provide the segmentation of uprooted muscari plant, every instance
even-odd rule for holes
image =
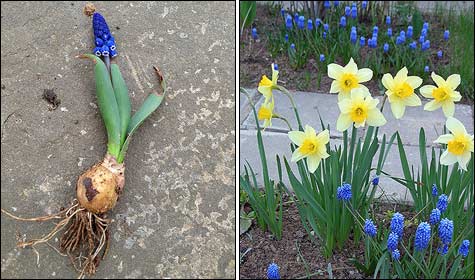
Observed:
[[[50,233],[40,238],[17,243],[18,247],[34,246],[41,243],[46,243],[60,231],[65,229],[60,239],[60,249],[69,256],[80,277],[86,274],[90,275],[94,274],[101,259],[106,255],[109,244],[109,227],[112,219],[107,218],[107,213],[113,209],[123,191],[125,180],[124,174],[125,170],[124,159],[133,134],[146,118],[152,114],[160,105],[165,95],[166,84],[159,69],[154,67],[160,83],[160,91],[149,94],[137,112],[131,118],[131,105],[126,84],[123,78],[118,65],[112,59],[117,56],[115,41],[111,34],[106,22],[102,15],[95,12],[94,6],[86,5],[85,14],[93,17],[93,25],[96,47],[93,54],[85,54],[77,57],[90,59],[95,64],[94,69],[97,99],[100,111],[108,136],[107,152],[102,161],[91,167],[79,176],[76,187],[76,198],[68,208],[49,216],[25,219],[17,217],[2,209],[2,213],[21,221],[45,221],[53,219],[60,220]]]

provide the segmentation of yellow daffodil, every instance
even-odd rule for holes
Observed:
[[[272,125],[271,121],[273,116],[274,104],[274,100],[272,97],[271,102],[266,103],[264,102],[261,106],[258,112],[258,120],[264,120],[263,127],[266,128]]]
[[[352,90],[350,98],[341,100],[338,104],[341,113],[337,121],[337,130],[344,131],[350,127],[353,122],[355,127],[360,127],[364,126],[366,122],[371,126],[381,126],[385,124],[386,120],[383,115],[376,106],[379,102],[379,100],[373,98],[368,94],[366,90],[359,88]]]
[[[271,99],[272,95],[272,90],[276,88],[277,86],[278,75],[279,71],[275,69],[275,67],[273,63],[272,66],[272,80],[271,80],[265,75],[263,75],[260,82],[259,81],[258,91],[265,96],[265,102],[266,103]]]
[[[382,82],[383,86],[387,89],[386,93],[388,96],[389,101],[391,105],[391,109],[393,114],[396,119],[400,119],[404,114],[406,106],[420,106],[421,102],[420,98],[415,94],[414,90],[419,87],[422,83],[422,78],[415,76],[407,76],[408,72],[407,68],[405,67],[398,72],[394,78],[388,73],[383,75]]]
[[[461,96],[459,92],[454,90],[459,86],[460,82],[460,75],[454,74],[450,76],[445,80],[440,76],[432,72],[431,76],[437,87],[430,85],[426,85],[420,88],[420,92],[424,97],[429,98],[435,99],[431,101],[424,106],[424,110],[433,111],[441,107],[446,117],[450,117],[454,115],[455,107],[454,101],[455,102],[461,101]]]
[[[369,91],[364,85],[359,84],[371,80],[373,73],[369,68],[358,69],[357,65],[352,58],[351,58],[348,64],[344,67],[334,63],[328,65],[328,76],[334,80],[331,85],[330,93],[338,93],[338,102],[346,98],[350,98],[351,89],[360,88],[366,89],[369,95]]]
[[[291,141],[299,147],[293,152],[291,161],[295,162],[307,157],[308,168],[311,173],[315,172],[319,165],[321,160],[330,157],[326,149],[326,145],[329,141],[329,131],[325,130],[317,135],[314,129],[306,124],[304,131],[290,131],[288,135]]]
[[[446,124],[447,129],[452,133],[443,135],[433,142],[447,144],[447,150],[443,152],[440,158],[440,163],[443,165],[450,165],[458,162],[460,167],[464,170],[467,170],[467,163],[470,161],[471,155],[474,151],[474,136],[467,133],[465,128],[463,124],[458,120],[452,117],[448,117]]]

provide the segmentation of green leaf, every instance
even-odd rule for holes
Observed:
[[[125,141],[127,134],[127,129],[130,121],[131,115],[131,105],[127,86],[122,76],[118,65],[114,63],[111,66],[111,74],[112,84],[114,91],[118,107],[120,119],[121,136],[120,143],[122,146]]]
[[[95,65],[94,69],[96,86],[96,94],[99,107],[108,135],[108,153],[117,158],[120,150],[120,122],[119,111],[114,91],[108,69],[101,59],[94,55],[90,54],[86,54],[78,57],[83,58],[88,58],[94,61]]]
[[[240,1],[240,11],[241,31],[241,35],[244,29],[245,28],[251,26],[256,16],[256,1]]]

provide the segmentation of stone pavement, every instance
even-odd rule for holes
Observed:
[[[126,181],[124,193],[109,217],[114,218],[111,235],[112,242],[107,258],[102,261],[95,278],[232,278],[235,274],[235,50],[235,2],[94,2],[99,12],[103,13],[116,40],[119,55],[117,60],[128,86],[134,112],[157,83],[152,65],[159,65],[168,81],[168,95],[162,105],[136,132],[126,158]],[[45,215],[58,211],[61,206],[67,206],[75,196],[75,183],[80,174],[103,157],[106,150],[106,133],[96,105],[95,89],[92,62],[74,58],[80,54],[93,52],[92,20],[83,15],[82,10],[86,2],[10,2],[1,2],[1,207],[19,216],[30,217]],[[67,258],[59,255],[47,245],[38,245],[39,262],[33,249],[16,249],[16,234],[29,238],[39,237],[53,228],[53,222],[37,223],[17,222],[1,214],[1,278],[74,278],[78,276]],[[43,90],[53,88],[62,102],[56,110],[48,111],[48,104],[42,98]]]
[[[388,122],[380,130],[380,135],[386,134],[387,140],[396,130],[400,133],[401,139],[404,144],[407,157],[410,165],[414,165],[416,171],[420,163],[419,150],[419,133],[420,127],[424,127],[427,144],[426,150],[430,156],[430,149],[437,146],[432,142],[441,134],[446,119],[441,110],[430,112],[423,110],[423,106],[415,107],[406,107],[406,113],[402,119],[396,120],[393,116],[388,102],[386,102],[383,112]],[[292,92],[303,125],[308,124],[320,132],[321,128],[319,114],[325,125],[330,124],[331,146],[342,144],[342,133],[335,129],[337,119],[339,115],[339,110],[337,104],[337,96],[333,94],[328,94],[301,92]],[[245,95],[240,93],[240,161],[241,173],[246,160],[250,163],[255,172],[259,172],[258,179],[262,182],[261,166],[257,148],[256,127],[249,101]],[[271,178],[277,179],[276,155],[285,156],[290,160],[291,154],[289,145],[290,141],[287,135],[288,127],[282,120],[272,119],[272,126],[262,133]],[[380,183],[382,191],[385,195],[383,199],[400,201],[409,203],[413,200],[406,188],[387,177],[381,176]],[[297,129],[297,123],[288,97],[278,91],[274,91],[275,105],[275,112],[287,118],[293,128]],[[396,141],[388,154],[383,170],[395,176],[403,177]],[[473,107],[469,105],[457,104],[455,113],[455,117],[463,123],[470,134],[474,133],[473,128],[474,122]],[[252,100],[258,109],[263,101],[263,96],[254,89],[248,89]],[[283,174],[285,182],[289,187],[287,175]],[[296,171],[296,165],[292,164],[294,171]],[[374,161],[376,165],[378,152]],[[381,103],[382,97],[378,97]],[[428,101],[423,101],[423,105]]]

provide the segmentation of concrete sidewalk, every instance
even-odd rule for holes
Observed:
[[[235,117],[233,109],[235,105],[235,2],[94,2],[98,12],[104,15],[115,38],[118,54],[117,61],[128,87],[133,113],[158,83],[152,65],[160,67],[168,81],[168,94],[161,106],[137,131],[127,154],[124,192],[116,206],[108,215],[115,220],[111,227],[111,245],[107,257],[102,261],[94,278],[233,278],[235,274]],[[61,206],[67,206],[75,196],[75,183],[80,174],[103,157],[106,151],[107,136],[97,106],[92,62],[74,58],[78,54],[92,53],[94,46],[92,19],[83,15],[84,2],[10,2],[1,2],[1,207],[23,217],[41,216],[57,212]],[[16,249],[16,234],[29,239],[42,236],[54,227],[53,222],[37,223],[17,222],[1,214],[1,278],[57,278],[66,279],[78,276],[67,257],[62,257],[46,244],[38,245],[39,261],[33,249]],[[43,90],[53,88],[62,102],[56,110],[48,110],[49,104],[42,98]],[[51,245],[58,246],[54,238]]]
[[[430,155],[431,148],[436,146],[433,142],[442,132],[446,119],[441,110],[433,112],[424,111],[422,106],[428,101],[423,101],[423,105],[419,107],[406,107],[406,113],[402,119],[396,120],[393,116],[387,101],[383,111],[387,122],[380,130],[380,141],[383,134],[386,134],[387,140],[395,132],[399,130],[409,163],[415,166],[416,173],[420,164],[419,149],[419,131],[422,126],[425,131],[427,144],[426,151]],[[320,115],[325,125],[330,124],[331,147],[342,144],[342,133],[335,129],[337,119],[340,111],[337,105],[337,95],[305,92],[292,92],[303,125],[307,124],[314,127],[317,131],[321,131]],[[240,166],[243,173],[245,161],[250,163],[255,172],[260,174],[256,177],[262,182],[261,164],[257,148],[256,127],[250,103],[246,96],[240,93]],[[271,179],[277,179],[276,155],[283,156],[290,160],[291,156],[290,147],[290,141],[287,135],[288,127],[282,120],[272,119],[272,126],[262,133],[270,175]],[[381,175],[380,184],[381,188],[385,195],[384,199],[401,201],[409,203],[413,200],[406,188],[387,177]],[[275,112],[287,118],[293,129],[297,129],[297,122],[288,97],[278,91],[274,91],[275,105]],[[388,154],[383,170],[395,176],[403,177],[403,174],[396,141]],[[474,119],[473,114],[473,107],[469,105],[456,104],[455,117],[463,123],[469,133],[473,134]],[[262,95],[255,89],[248,89],[253,103],[259,108],[264,99]],[[379,152],[375,155],[374,164],[378,161]],[[287,175],[284,174],[285,182],[289,187]],[[292,164],[292,168],[296,172],[296,164]],[[359,133],[363,134],[362,129],[358,129]],[[381,103],[382,97],[378,97]]]

